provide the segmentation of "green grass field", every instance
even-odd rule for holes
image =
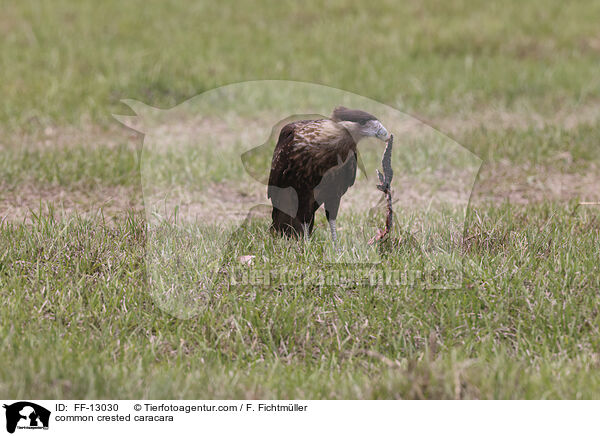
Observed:
[[[599,2],[511,1],[497,5],[477,0],[391,2],[263,2],[260,7],[231,2],[2,1],[0,35],[0,398],[332,398],[475,399],[600,398],[600,206],[578,204],[600,201],[600,6]],[[268,218],[262,212],[241,231],[235,231],[251,206],[266,204],[265,187],[247,175],[239,157],[248,147],[213,123],[204,129],[215,136],[214,148],[194,148],[194,118],[177,126],[188,140],[179,155],[143,154],[143,136],[119,124],[111,114],[134,114],[121,100],[131,98],[166,110],[216,86],[259,79],[296,80],[335,87],[390,105],[448,135],[432,146],[431,136],[397,136],[395,154],[397,213],[394,242],[374,250],[382,264],[358,277],[322,283],[314,277],[342,277],[355,266],[333,265],[325,218],[319,214],[314,237],[307,243],[271,237]],[[461,210],[431,216],[432,233],[413,229],[424,217],[408,207],[434,177],[461,182],[465,174],[437,174],[434,169],[450,160],[447,155],[408,149],[442,150],[451,138],[484,160],[458,240],[447,218],[460,216]],[[456,289],[432,290],[418,280],[397,286],[360,281],[372,272],[422,268],[431,258],[430,242],[453,240],[447,251],[462,258],[462,284]],[[377,198],[371,173],[344,196],[339,222],[342,246],[348,247],[355,232],[382,224],[382,215],[370,216],[365,199]],[[166,204],[165,216],[153,215],[148,206],[148,182],[191,187],[187,207],[208,222],[172,224],[179,211]],[[287,280],[253,281],[243,274],[269,269],[285,270]],[[245,118],[247,138],[260,138],[262,113]],[[191,316],[185,319],[165,310],[176,293]],[[156,264],[178,277],[179,290],[162,283]],[[369,168],[377,164],[381,149],[364,147],[364,159]],[[208,220],[207,211],[236,211],[236,219]],[[210,262],[201,263],[212,244],[228,248]],[[204,292],[201,283],[208,272],[215,273],[212,292]],[[144,162],[163,163],[160,174],[144,173]],[[252,267],[239,262],[238,257],[256,255]]]

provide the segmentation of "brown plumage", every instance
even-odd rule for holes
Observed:
[[[375,117],[367,112],[339,107],[334,110],[330,119],[308,120],[297,121],[286,125],[281,129],[273,155],[269,180],[268,195],[273,205],[272,217],[273,221],[272,228],[277,232],[289,235],[303,235],[307,238],[313,230],[315,213],[322,203],[331,227],[332,237],[335,244],[336,238],[335,222],[341,198],[355,180],[357,165],[357,144],[363,137],[372,136],[385,140],[389,137],[388,132]]]

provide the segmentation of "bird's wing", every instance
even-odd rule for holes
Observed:
[[[338,154],[338,164],[326,170],[318,185],[314,188],[315,198],[319,204],[335,198],[340,198],[354,183],[356,175],[357,161],[355,153],[349,152],[344,162]]]
[[[324,119],[323,115],[313,114],[297,114],[286,118],[278,122],[272,129],[270,136],[266,142],[241,154],[241,160],[247,173],[256,180],[264,184],[268,184],[274,150],[282,130],[286,125],[291,124],[297,125],[299,121]]]
[[[357,153],[353,150],[340,150],[332,148],[315,156],[311,164],[311,175],[309,178],[312,188],[324,183],[333,183],[340,186],[335,188],[342,195],[348,188],[354,184],[356,178],[357,162]]]
[[[294,137],[295,123],[291,123],[284,126],[281,130],[277,144],[273,153],[271,168],[268,184],[268,196],[270,199],[274,191],[270,187],[285,188],[290,186],[289,174],[290,172],[290,164],[289,157]]]
[[[329,185],[327,192],[332,191],[339,192],[340,197],[355,181],[357,163],[356,144],[349,133],[330,120],[306,120],[286,125],[282,128],[277,145],[273,154],[271,171],[269,183],[268,195],[271,199],[275,192],[272,186],[283,188],[292,187],[299,193],[311,193],[318,185]]]

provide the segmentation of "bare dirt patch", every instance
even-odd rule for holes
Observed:
[[[432,197],[428,184],[421,184],[398,174],[394,182],[395,188],[394,196],[395,208],[407,210],[427,207],[440,202],[450,206],[463,206],[470,195],[471,205],[508,202],[523,205],[548,201],[568,203],[573,200],[588,201],[600,201],[600,169],[593,165],[583,174],[562,172],[554,168],[522,165],[518,166],[506,162],[494,164],[483,164],[472,193],[465,191],[470,174],[435,175],[443,180],[453,180],[442,192]],[[53,208],[55,217],[64,218],[76,214],[84,216],[101,212],[107,218],[117,218],[131,212],[144,212],[144,199],[140,188],[99,186],[93,189],[56,187],[29,184],[10,188],[0,186],[0,220],[15,221],[31,220],[31,212],[49,212],[49,206]],[[181,193],[168,199],[164,205],[166,215],[171,215],[176,205],[180,207],[181,218],[203,221],[218,219],[225,221],[241,222],[252,208],[260,204],[269,205],[265,185],[257,182],[251,184],[229,183],[214,183],[204,189]],[[367,213],[380,204],[380,193],[375,189],[374,180],[359,180],[342,199],[341,212]]]
[[[471,112],[459,113],[453,116],[428,119],[423,117],[422,121],[443,133],[457,135],[481,128],[492,131],[497,131],[511,129],[516,130],[541,129],[547,126],[555,126],[567,130],[572,130],[582,125],[600,122],[600,103],[596,102],[576,107],[570,107],[564,108],[549,116],[530,110],[521,109],[514,111],[510,111],[503,109],[486,109],[475,113]]]
[[[551,167],[515,165],[507,161],[483,165],[471,196],[471,204],[511,202],[517,204],[547,201],[567,202],[577,198],[583,201],[600,201],[600,168],[592,163],[583,175]],[[66,217],[73,214],[85,215],[101,211],[107,217],[116,217],[130,211],[144,211],[144,204],[141,187],[124,187],[98,186],[94,188],[50,186],[30,183],[16,186],[7,186],[0,183],[0,219],[12,221],[31,219],[31,211],[48,210],[48,205],[53,205],[55,216]],[[490,110],[437,119],[426,122],[439,130],[450,134],[483,127],[498,130],[510,128],[517,129],[540,128],[551,123],[570,130],[581,124],[600,122],[600,102],[575,108],[565,109],[549,117],[527,111],[507,112]],[[113,147],[124,143],[136,148],[141,145],[142,134],[117,124],[109,128],[91,125],[80,127],[69,126],[65,127],[48,126],[36,132],[7,135],[0,138],[0,149],[11,146],[53,148],[78,146],[93,147]],[[228,217],[238,220],[257,204],[269,204],[266,194],[266,186],[260,183],[243,184],[234,182],[209,185],[205,190],[187,193],[182,198],[189,214],[201,220],[217,216]],[[235,140],[228,137],[227,120],[210,119],[198,124],[188,119],[175,129],[164,132],[165,136],[175,141],[190,137],[209,128],[225,143]],[[377,204],[379,196],[372,181],[358,181],[343,199],[342,209],[367,212]],[[393,196],[399,208],[409,208],[432,200],[429,192],[413,180],[402,178],[402,174],[396,174],[394,184],[399,187]],[[470,175],[466,174],[437,174],[438,179],[451,181],[443,198],[451,205],[464,203],[464,196],[461,190]],[[404,126],[405,130],[399,134],[422,131],[424,124],[414,118]],[[248,121],[249,132],[259,131],[260,119]]]
[[[533,110],[521,109],[511,111],[504,109],[486,109],[475,112],[458,112],[454,115],[429,118],[415,114],[402,125],[396,135],[421,134],[424,126],[430,126],[443,133],[455,135],[482,128],[492,131],[511,129],[519,130],[538,129],[551,125],[566,129],[574,129],[581,125],[600,122],[600,102],[593,102],[582,105],[566,107],[551,115],[544,115]],[[99,126],[92,123],[84,123],[80,126],[44,126],[33,132],[3,133],[0,138],[0,149],[10,147],[44,148],[81,146],[90,147],[113,147],[127,143],[137,148],[141,143],[143,134],[115,122],[108,126]],[[251,140],[262,140],[253,133],[260,131],[264,123],[259,119],[244,119],[246,128],[244,134],[248,138],[240,138],[231,134],[236,132],[231,129],[232,119],[209,118],[189,118],[169,123],[165,128],[158,127],[153,133],[162,141],[180,143],[208,132],[223,144],[230,144],[241,140],[244,144]],[[143,127],[133,116],[129,124],[142,131]]]
[[[86,189],[74,187],[70,188],[54,186],[28,184],[15,187],[0,186],[0,221],[29,222],[35,214],[41,213],[45,215],[52,213],[56,219],[65,219],[73,215],[86,216],[102,213],[108,219],[116,218],[131,212],[139,212],[143,210],[142,191],[124,187],[99,187],[92,189]]]
[[[472,204],[480,204],[488,202],[498,203],[507,202],[518,204],[536,203],[545,201],[568,202],[573,200],[590,201],[600,201],[600,169],[593,163],[585,173],[562,172],[555,168],[544,166],[514,165],[508,162],[494,164],[483,164],[471,198]]]
[[[52,149],[73,147],[100,148],[113,148],[121,145],[130,144],[134,146],[140,146],[142,135],[135,131],[116,124],[108,127],[100,126],[86,122],[80,126],[48,125],[31,131],[11,132],[13,133],[2,132],[0,139],[0,150],[13,147],[32,149]]]
[[[160,219],[173,219],[177,207],[177,221],[182,222],[199,222],[219,224],[226,222],[242,222],[254,206],[269,203],[266,194],[266,187],[258,182],[248,185],[236,183],[213,183],[200,190],[179,188],[168,192],[157,190],[150,194],[146,193],[145,201],[146,213],[150,215],[157,214]]]

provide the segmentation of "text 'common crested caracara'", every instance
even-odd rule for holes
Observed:
[[[333,241],[335,245],[337,238],[335,223],[341,198],[355,180],[357,167],[357,143],[364,137],[375,137],[386,142],[390,135],[380,122],[372,115],[363,111],[338,107],[333,112],[330,119],[306,120],[294,122],[286,125],[282,128],[273,155],[267,193],[273,204],[272,218],[274,231],[288,235],[303,235],[307,239],[313,229],[315,212],[323,203],[330,226]]]

